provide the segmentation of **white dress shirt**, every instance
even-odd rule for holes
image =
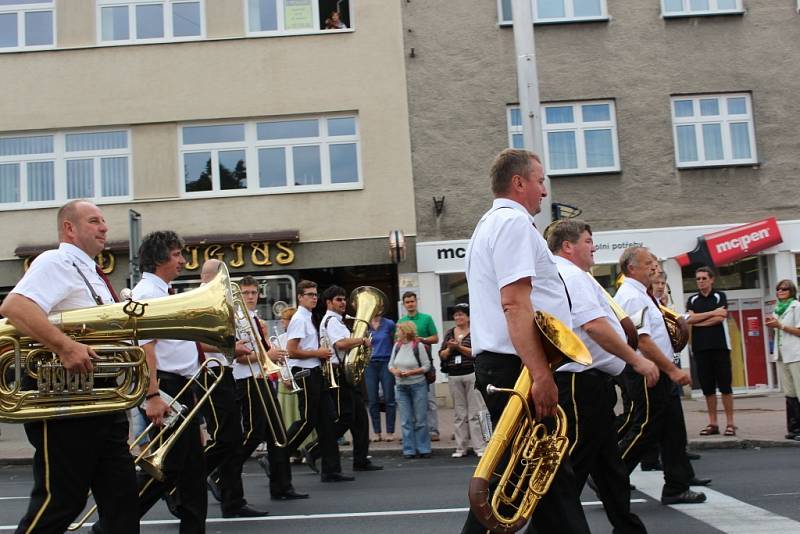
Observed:
[[[61,243],[58,248],[44,252],[33,261],[23,277],[11,292],[25,296],[37,304],[46,314],[74,309],[92,307],[97,305],[87,285],[87,280],[104,304],[113,304],[114,300],[105,283],[96,271],[96,263],[84,251],[69,243]],[[86,280],[79,275],[78,270],[82,273]]]
[[[522,205],[509,199],[501,198],[494,200],[492,207],[480,220],[472,236],[466,255],[466,272],[470,296],[472,351],[477,355],[485,351],[506,354],[517,354],[511,341],[501,303],[500,289],[527,276],[532,278],[532,289],[531,298],[534,309],[549,312],[571,329],[572,325],[565,287],[559,276],[555,260],[542,237],[533,225],[533,219]]]
[[[573,330],[589,350],[592,356],[592,365],[584,366],[577,363],[569,363],[558,368],[558,371],[581,372],[588,369],[596,369],[612,376],[618,375],[623,371],[625,364],[623,360],[602,348],[595,340],[590,337],[582,327],[587,323],[598,318],[604,318],[621,338],[627,342],[624,330],[606,300],[599,285],[592,281],[589,274],[582,270],[569,260],[555,255],[559,271],[570,294],[572,305],[571,312],[573,324]]]
[[[260,369],[260,363],[256,361],[248,363],[241,363],[235,359],[232,364],[233,372],[233,376],[236,380],[248,378],[252,376],[255,369],[256,373],[257,378],[262,376]],[[255,311],[247,310],[255,324],[258,320]],[[258,335],[257,331],[254,335]]]
[[[186,377],[193,375],[198,370],[198,350],[195,342],[179,340],[157,339],[155,343],[155,350],[157,362],[157,370],[176,374]],[[133,289],[132,295],[135,300],[141,300],[168,296],[170,286],[156,274],[144,272],[140,281]],[[140,340],[138,344],[143,345],[153,340]]]
[[[302,350],[314,350],[319,349],[319,340],[317,331],[312,322],[312,312],[300,305],[291,319],[287,331],[287,340],[295,339],[299,339],[298,348]],[[301,359],[289,358],[289,365],[292,367],[298,367],[311,369],[320,366],[320,360],[317,358],[305,358]]]
[[[349,330],[344,324],[341,315],[331,310],[328,310],[322,320],[320,327],[321,331],[321,335],[327,335],[331,346],[334,347],[335,343],[342,339],[350,338],[351,334]],[[339,350],[334,349],[334,354],[331,359],[334,364],[340,364]]]
[[[662,315],[656,304],[648,294],[644,285],[632,278],[626,277],[616,294],[614,298],[627,314],[631,316],[646,308],[643,325],[638,331],[639,335],[648,334],[666,358],[672,361],[673,350],[670,338]]]

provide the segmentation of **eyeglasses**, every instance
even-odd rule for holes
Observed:
[[[788,287],[778,287],[777,286],[776,291],[790,291],[790,288]]]
[[[702,277],[700,278],[696,278],[696,281],[706,281],[711,279],[706,277]]]
[[[304,293],[301,295],[306,296],[316,298],[318,297],[318,293],[314,292],[316,293]]]
[[[241,292],[243,296],[244,295],[258,295],[258,291],[256,290],[246,290]]]

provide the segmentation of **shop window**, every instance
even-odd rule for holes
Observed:
[[[327,32],[349,30],[352,26],[350,4],[350,0],[245,0],[248,34],[253,36]]]
[[[465,273],[451,273],[449,274],[441,274],[439,277],[441,296],[441,314],[443,330],[440,334],[440,340],[443,339],[443,335],[445,331],[454,326],[451,316],[453,308],[456,304],[463,303],[469,303],[469,295]]]
[[[131,196],[129,132],[125,130],[113,131],[76,132],[0,137],[0,210],[57,206],[72,198],[87,198],[99,203],[117,200],[129,200]]]
[[[742,0],[662,0],[662,14],[665,18],[672,17],[695,16],[730,14],[744,14]]]
[[[714,283],[715,289],[724,290],[757,289],[762,287],[761,276],[762,271],[766,274],[766,263],[761,256],[750,256],[727,265],[711,268],[716,272]],[[682,267],[683,291],[687,296],[697,292],[697,287],[695,279],[695,272],[699,265]]]
[[[54,4],[53,0],[0,0],[0,53],[12,51],[45,49],[54,47],[55,42],[55,29]]]
[[[608,20],[607,0],[539,0],[533,3],[532,10],[535,24]],[[512,0],[498,0],[498,16],[500,25],[512,25]]]
[[[360,168],[360,151],[356,116],[325,116],[290,119],[262,120],[230,124],[186,125],[181,128],[182,141],[183,191],[188,196],[252,193],[283,193],[287,192],[360,188],[362,183]]]
[[[130,44],[146,42],[163,42],[189,40],[194,40],[205,36],[203,0],[97,0],[98,42],[105,44]]]
[[[677,168],[749,164],[757,163],[751,96],[745,93],[734,94],[683,96],[672,97],[671,101],[676,160]]]

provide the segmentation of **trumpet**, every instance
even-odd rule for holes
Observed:
[[[281,352],[280,375],[281,380],[290,387],[290,393],[296,393],[301,389],[297,383],[288,363],[287,353],[285,347],[282,346],[278,336],[271,336],[268,341],[271,347],[275,347]]]
[[[339,387],[335,376],[336,372],[331,356],[322,364],[322,371],[324,378],[329,382],[329,389],[338,389]],[[331,345],[327,335],[324,331],[320,333],[320,348],[335,350]]]

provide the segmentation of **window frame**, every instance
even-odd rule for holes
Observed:
[[[755,130],[755,120],[751,93],[745,92],[733,92],[729,93],[687,94],[671,95],[669,103],[672,128],[674,158],[676,169],[682,169],[723,167],[740,166],[750,166],[759,164]],[[691,100],[693,104],[693,111],[699,107],[701,99],[717,98],[721,100],[721,114],[705,117],[699,114],[694,114],[690,117],[676,117],[674,102],[682,100]],[[730,123],[747,122],[751,155],[750,159],[733,159],[732,154],[732,144],[730,138]],[[723,155],[729,156],[719,160],[705,160],[704,139],[702,132],[702,124],[721,124],[721,138]],[[680,162],[678,139],[678,126],[694,125],[695,129],[695,146],[698,156],[698,160],[694,162]],[[726,108],[722,113],[722,107],[727,105],[726,98],[744,97],[747,109],[746,120],[736,117],[746,117],[743,115],[729,115]]]
[[[20,165],[19,180],[20,201],[11,203],[0,203],[0,211],[14,211],[18,210],[59,207],[71,199],[67,198],[67,161],[92,159],[95,196],[87,199],[98,205],[114,204],[129,202],[134,199],[133,160],[132,133],[130,127],[124,126],[116,128],[84,128],[76,130],[67,130],[36,132],[1,132],[0,138],[53,136],[53,152],[47,153],[0,156],[0,164],[12,164],[16,163]],[[105,157],[127,157],[128,185],[128,194],[123,196],[96,196],[101,190],[102,175],[100,171],[101,159]],[[27,163],[53,161],[54,199],[50,200],[36,201],[27,200]],[[127,139],[127,149],[108,149],[77,151],[66,151],[66,136],[74,134],[109,133],[112,132],[125,132]]]
[[[718,4],[718,0],[709,0],[709,9],[701,11],[699,10],[692,10],[689,4],[690,0],[681,0],[684,9],[679,12],[666,12],[665,7],[665,0],[661,0],[661,16],[666,19],[671,18],[693,17],[704,16],[737,15],[743,15],[745,12],[743,4],[743,0],[735,0],[737,6],[733,9],[721,9],[717,8]],[[714,8],[711,7],[713,4]]]
[[[96,24],[96,38],[98,46],[124,46],[141,44],[158,43],[185,42],[198,41],[207,39],[206,0],[95,0]],[[155,38],[144,38],[140,39],[136,37],[136,5],[163,5],[163,24],[164,36]],[[186,4],[188,3],[199,3],[201,31],[199,35],[174,37],[173,13],[172,6],[176,4]],[[124,7],[128,7],[128,27],[129,35],[127,40],[103,40],[103,26],[102,9],[109,7]]]
[[[244,7],[245,36],[257,38],[260,37],[270,37],[304,35],[320,35],[344,33],[351,33],[355,31],[356,24],[355,17],[355,10],[349,4],[349,13],[350,27],[342,29],[325,29],[320,27],[316,29],[304,29],[292,30],[280,29],[281,24],[279,24],[279,28],[275,30],[268,30],[250,31],[250,19],[249,0],[242,0]],[[284,20],[284,0],[275,0],[276,4],[276,17],[278,21]],[[320,20],[319,7],[319,0],[312,0],[312,18],[318,25]],[[351,3],[356,0],[350,0]]]
[[[559,18],[552,18],[538,19],[536,12],[536,4],[532,5],[533,21],[534,25],[555,24],[564,24],[586,22],[596,22],[609,21],[610,19],[607,3],[607,0],[600,0],[601,4],[601,15],[597,16],[583,17],[574,17],[574,0],[564,0],[565,4],[565,13],[573,13],[573,16],[567,16]],[[507,27],[513,26],[513,19],[505,19],[502,4],[503,0],[497,0],[498,26]]]
[[[176,132],[178,148],[178,184],[179,198],[209,198],[296,193],[360,190],[364,189],[363,159],[361,142],[359,113],[354,112],[345,112],[252,118],[242,121],[222,120],[179,123]],[[321,184],[289,185],[270,187],[260,186],[259,149],[270,148],[284,148],[287,181],[294,178],[293,171],[294,164],[291,155],[292,147],[319,146]],[[223,150],[245,150],[247,177],[247,187],[239,189],[219,189],[218,151]],[[319,121],[319,136],[270,140],[259,140],[257,134],[258,123],[303,120],[314,119]],[[185,145],[183,141],[183,127],[231,125],[232,124],[244,124],[244,141]],[[212,190],[187,192],[184,172],[184,155],[188,153],[199,153],[212,151]],[[359,178],[356,182],[338,183],[331,183],[330,152],[328,147],[341,144],[356,144],[356,166]],[[355,122],[355,135],[329,136],[328,131],[328,119],[353,118]]]
[[[512,119],[513,111],[518,109],[521,116],[521,109],[519,104],[511,104],[506,106],[506,112],[508,136],[508,146],[511,148],[519,148],[514,146],[514,135],[523,135],[523,146],[524,144],[524,129],[522,124],[518,125],[514,125]]]
[[[13,52],[28,51],[50,50],[56,48],[57,38],[57,15],[56,0],[42,0],[35,4],[14,4],[6,6],[0,6],[0,14],[16,13],[17,17],[17,46],[11,47],[0,47],[0,54]],[[47,45],[25,45],[25,14],[32,12],[48,12],[52,12],[52,32],[53,40],[51,44]]]

